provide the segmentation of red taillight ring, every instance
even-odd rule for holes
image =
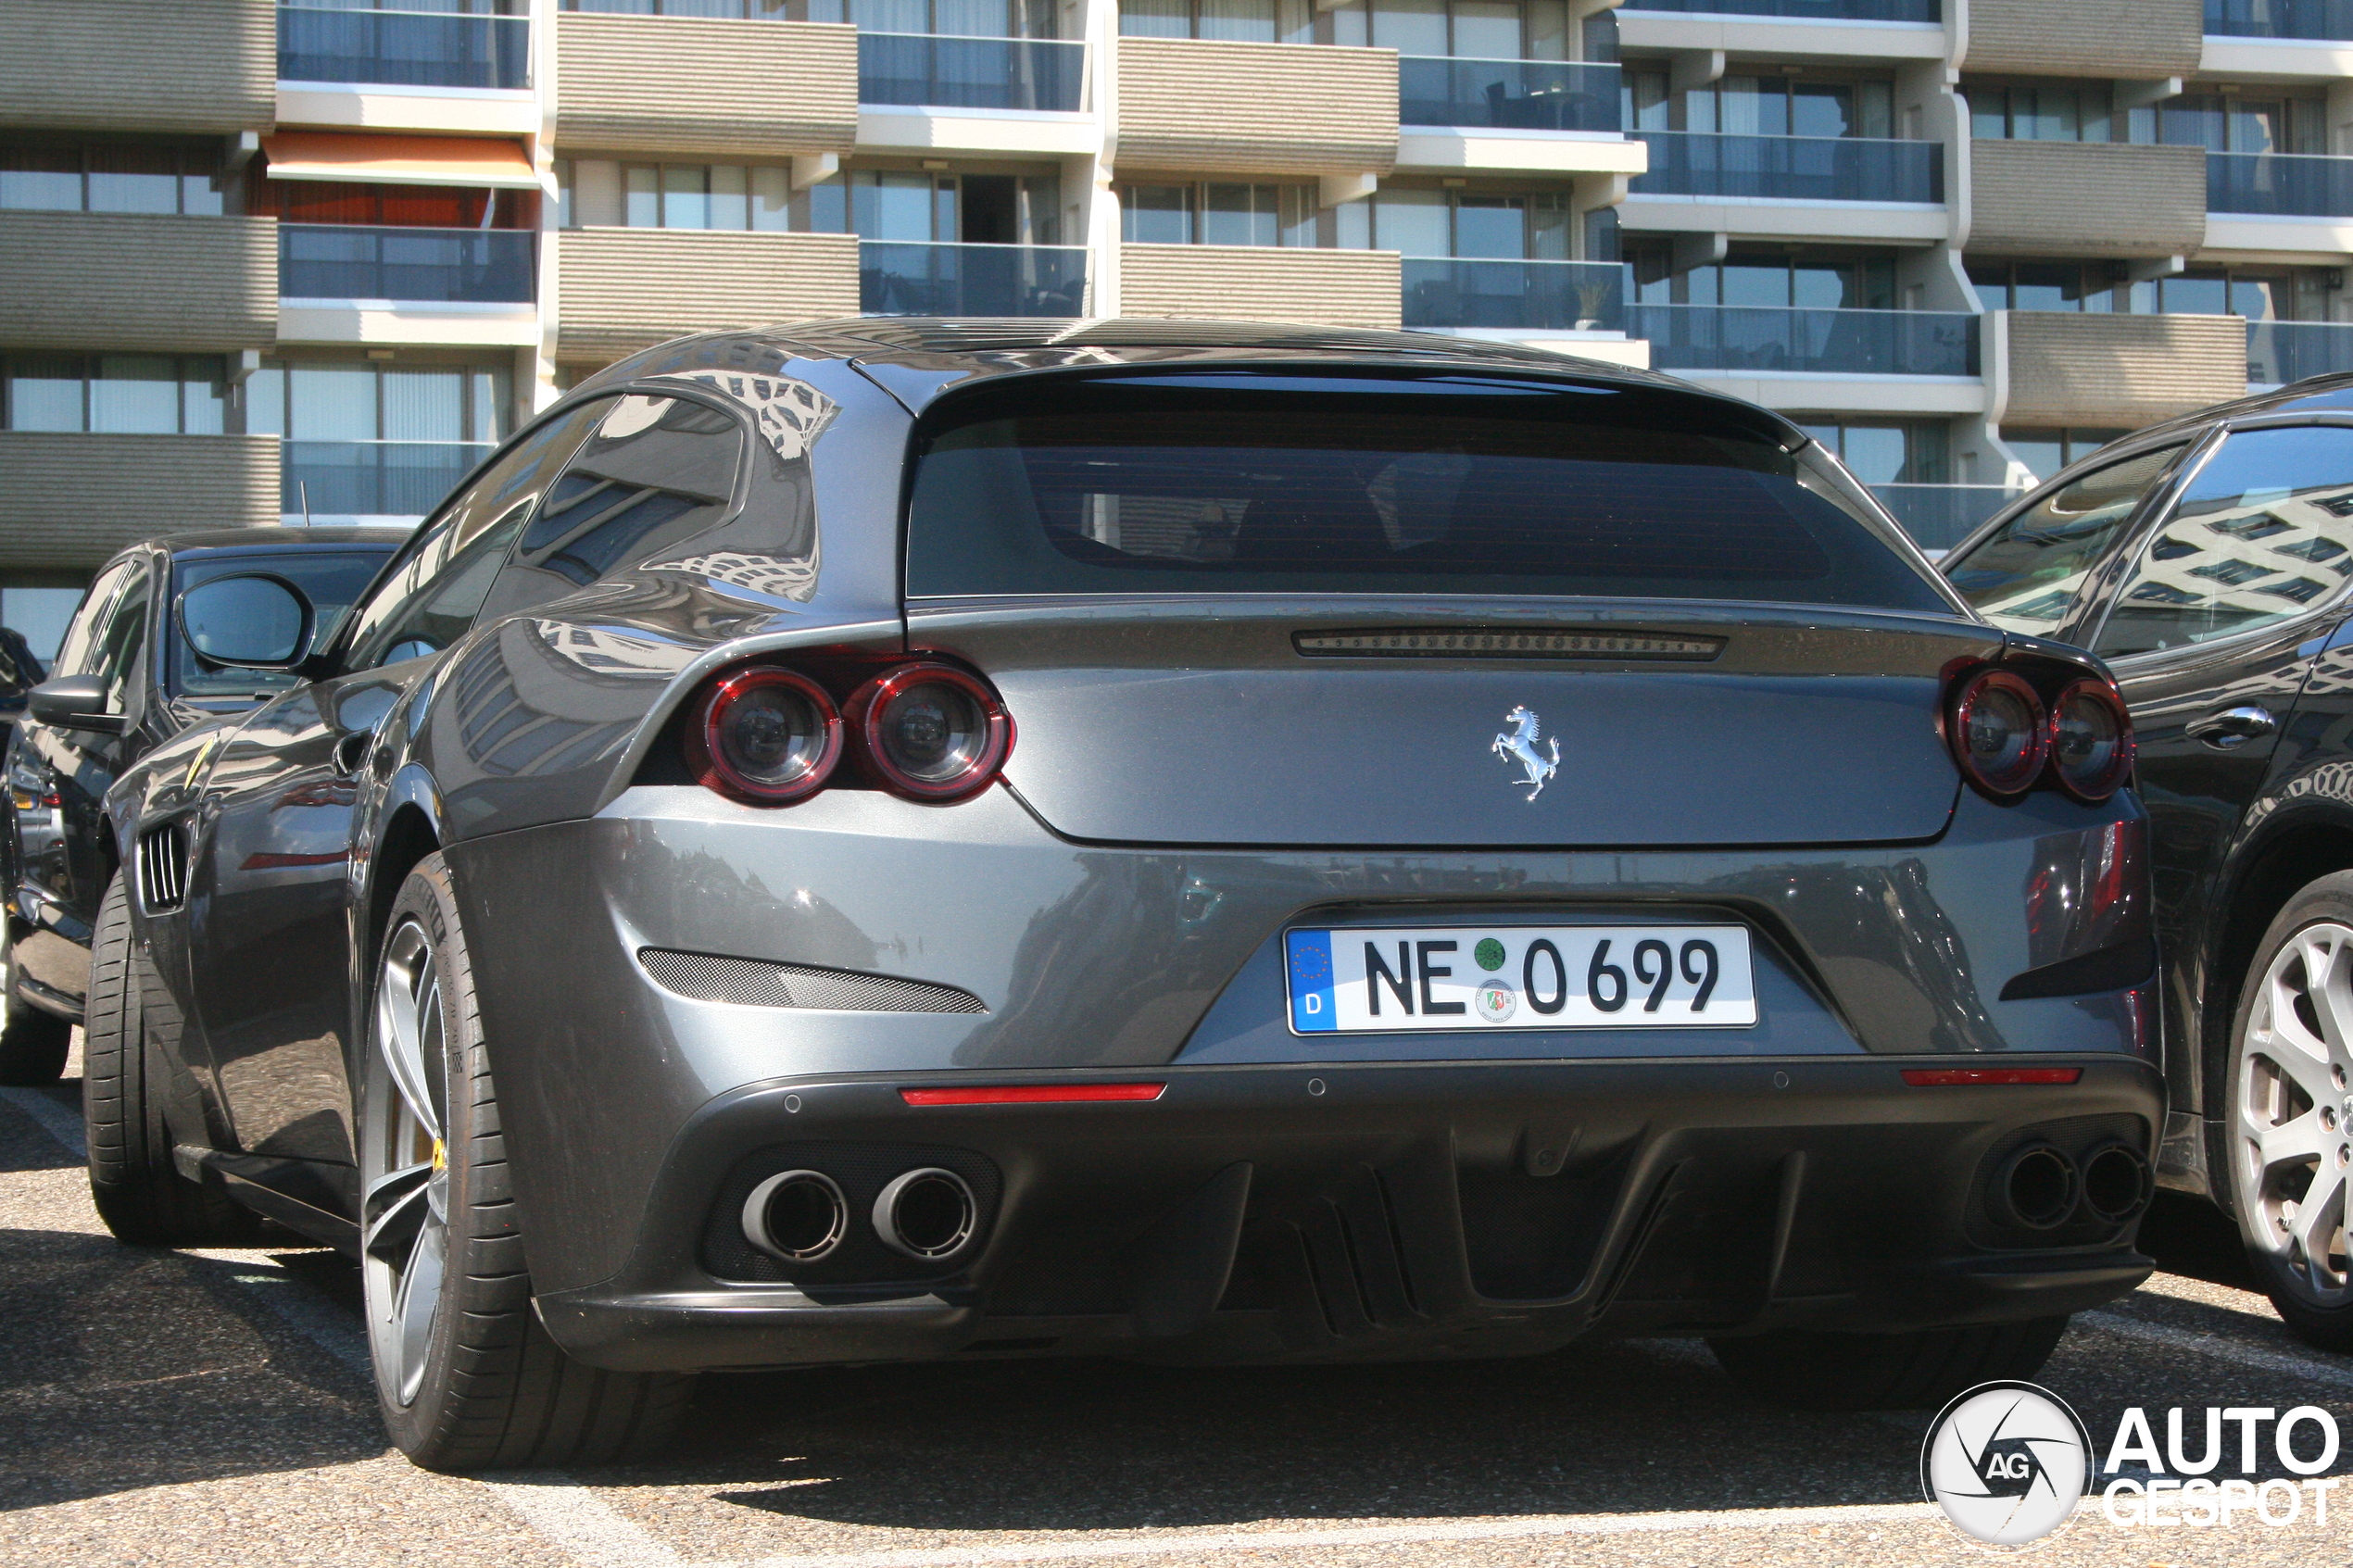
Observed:
[[[2013,797],[2029,790],[2042,773],[2048,752],[2048,718],[2037,692],[2024,678],[2009,671],[1989,668],[1966,678],[1957,688],[1948,709],[1948,744],[1964,774],[1986,793],[2003,798]],[[1969,738],[1972,716],[1988,696],[1999,691],[2023,705],[2025,711],[2020,729],[2024,745],[2017,763],[1999,772],[1989,771],[1971,752]]]
[[[937,661],[900,666],[866,683],[849,698],[846,716],[860,738],[862,757],[879,784],[910,798],[930,802],[946,802],[970,797],[992,782],[1010,754],[1015,736],[1012,719],[992,688],[963,669]],[[954,773],[937,777],[922,777],[900,765],[889,753],[883,727],[893,702],[912,688],[937,683],[961,691],[976,705],[981,717],[979,743]]]
[[[2049,765],[2053,776],[2068,795],[2086,803],[2097,804],[2112,796],[2131,771],[2135,754],[2130,711],[2112,684],[2088,676],[2076,680],[2061,690],[2051,705],[2047,720]],[[2116,724],[2117,741],[2109,759],[2096,772],[2082,777],[2070,771],[2061,759],[2059,728],[2066,708],[2078,697],[2088,697],[2108,710]]]
[[[767,806],[788,804],[807,797],[824,787],[839,760],[844,743],[844,721],[830,695],[820,684],[795,671],[763,666],[742,670],[712,684],[689,717],[684,738],[687,765],[702,784],[723,795],[750,804]],[[783,687],[798,693],[813,706],[822,724],[823,737],[816,760],[786,784],[756,779],[729,762],[721,741],[721,728],[733,706],[753,691],[767,687]]]

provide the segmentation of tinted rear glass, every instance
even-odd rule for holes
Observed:
[[[990,390],[956,403],[927,433],[918,461],[909,522],[910,596],[1214,592],[1561,595],[1791,601],[1937,611],[1951,608],[1928,580],[1762,425],[1685,395],[1638,389],[1565,388],[1461,377],[1412,380],[1224,373],[1072,380]]]

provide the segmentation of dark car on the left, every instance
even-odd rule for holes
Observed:
[[[195,724],[248,709],[293,681],[289,674],[215,666],[193,650],[178,606],[188,590],[220,575],[261,573],[296,585],[313,607],[321,633],[359,596],[410,531],[403,526],[225,529],[166,535],[123,549],[98,572],[66,630],[48,678],[30,693],[6,746],[8,809],[0,812],[0,886],[6,907],[0,945],[0,1084],[52,1082],[65,1067],[71,1026],[82,1020],[92,934],[99,900],[116,865],[103,799],[117,777],[159,745]]]

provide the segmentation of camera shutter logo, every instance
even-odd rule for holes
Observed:
[[[1978,1385],[1949,1402],[1931,1424],[1921,1449],[1923,1491],[1960,1530],[1981,1541],[1995,1546],[2023,1546],[2053,1534],[2070,1518],[2088,1486],[2092,1453],[2087,1431],[2072,1409],[2049,1391],[2029,1383],[2001,1382]]]

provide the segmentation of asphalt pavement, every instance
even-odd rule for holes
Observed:
[[[1325,1369],[1174,1370],[1114,1362],[995,1361],[707,1378],[681,1450],[660,1465],[476,1480],[418,1472],[386,1445],[368,1386],[353,1269],[329,1251],[170,1252],[118,1246],[95,1219],[82,1172],[77,1082],[49,1091],[0,1090],[0,1563],[263,1568],[425,1563],[440,1568],[964,1568],[1038,1562],[1197,1568],[1579,1564],[1984,1563],[1987,1554],[1920,1499],[1920,1415],[1812,1415],[1767,1408],[1734,1391],[1696,1341],[1587,1345],[1536,1361]],[[2168,1407],[2184,1407],[2195,1457],[2206,1407],[2329,1410],[2353,1440],[2353,1361],[2305,1349],[2246,1285],[2231,1245],[2194,1206],[2167,1205],[2145,1243],[2169,1269],[2131,1298],[2078,1319],[2040,1380],[2074,1405],[2104,1457],[2129,1406],[2145,1410],[2161,1446]],[[2304,1499],[2294,1524],[2267,1524],[2242,1508],[2229,1525],[2112,1524],[2095,1498],[2027,1558],[2055,1564],[2320,1564],[2353,1562],[2353,1485],[2321,1523],[2311,1486],[2264,1493],[2276,1515]],[[2292,1481],[2263,1430],[2253,1479]],[[2351,1450],[2313,1479],[2353,1473]]]

